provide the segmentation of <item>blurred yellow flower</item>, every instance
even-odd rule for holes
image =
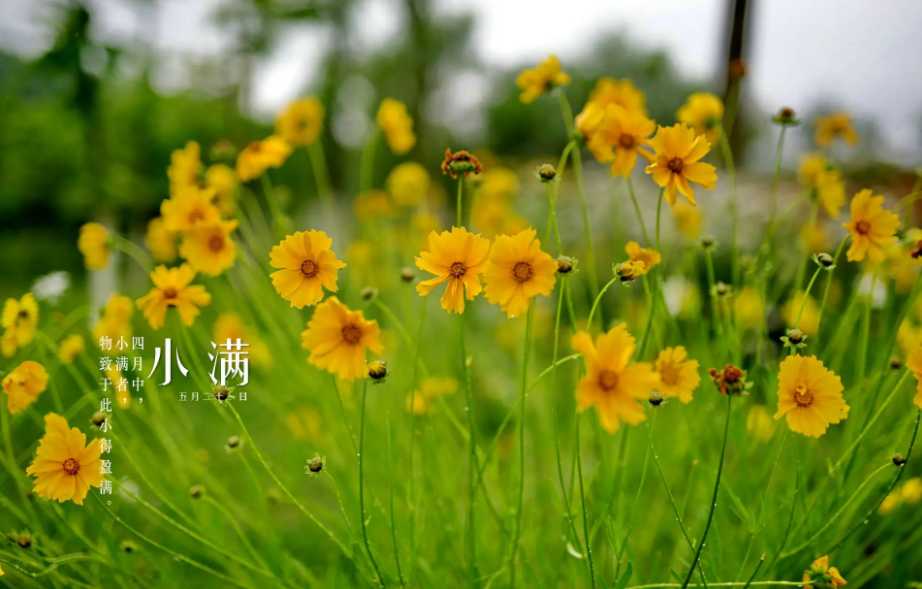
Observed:
[[[175,260],[177,256],[176,234],[166,228],[165,220],[161,217],[156,217],[148,223],[147,232],[145,236],[145,243],[151,253],[153,260],[159,262],[171,262]]]
[[[230,220],[207,224],[200,224],[185,232],[179,250],[180,256],[188,262],[196,272],[211,276],[218,276],[225,270],[233,266],[237,253],[236,245],[229,235],[237,228],[238,220]]]
[[[901,503],[900,497],[898,492],[890,492],[878,508],[878,514],[883,515],[887,515],[896,509]]]
[[[21,412],[32,404],[46,388],[49,376],[44,367],[36,361],[25,361],[7,374],[2,381],[2,388],[7,397],[7,406],[11,415]]]
[[[73,362],[77,356],[85,350],[85,345],[84,338],[78,334],[71,334],[60,342],[58,352],[59,361],[63,364],[69,364]]]
[[[397,155],[404,155],[412,149],[416,142],[416,136],[413,131],[413,121],[407,112],[406,107],[403,103],[390,98],[385,98],[380,105],[376,118],[378,124],[384,132],[385,139],[391,150]]]
[[[632,262],[642,261],[644,266],[642,274],[646,274],[655,266],[661,264],[661,254],[653,249],[642,248],[637,241],[630,241],[626,244],[625,251]]]
[[[288,236],[272,249],[270,256],[270,266],[280,269],[271,274],[273,285],[283,299],[290,301],[292,307],[301,308],[315,305],[323,299],[323,288],[331,292],[337,292],[338,271],[347,265],[339,260],[331,249],[332,241],[324,231],[311,230],[306,232],[298,232]]]
[[[922,347],[922,326],[915,326],[909,319],[905,319],[901,324],[897,333],[897,342],[903,354],[907,356],[913,353],[918,348]]]
[[[651,145],[649,138],[656,131],[656,124],[639,111],[630,111],[617,104],[610,104],[606,107],[602,120],[587,140],[587,146],[599,162],[611,162],[610,175],[627,177],[636,165],[638,153],[648,162],[652,161],[653,156],[651,152],[643,148]]]
[[[812,437],[819,437],[826,432],[830,424],[837,424],[848,417],[849,408],[842,396],[843,387],[840,378],[825,367],[821,361],[814,356],[790,355],[781,364],[778,379],[778,412],[774,415],[775,420],[785,417],[791,430]]]
[[[495,167],[484,172],[481,176],[482,181],[477,193],[477,198],[481,200],[491,201],[498,200],[509,202],[512,198],[516,196],[520,188],[520,181],[518,175],[512,170],[502,167]]]
[[[691,94],[684,105],[677,110],[677,120],[694,129],[696,134],[705,136],[711,144],[718,141],[724,112],[724,105],[720,98],[710,93],[699,92]]]
[[[231,312],[226,312],[219,315],[213,326],[213,341],[220,346],[228,341],[235,342],[239,339],[242,343],[247,345],[246,349],[249,358],[254,366],[272,366],[272,356],[266,344],[258,335],[255,328],[245,325],[238,314]]]
[[[913,477],[908,480],[902,485],[901,496],[902,501],[908,504],[915,504],[922,500],[922,480],[918,477]]]
[[[301,441],[309,441],[316,444],[321,445],[328,439],[323,430],[323,421],[319,412],[312,407],[300,407],[294,411],[288,412],[286,416],[286,423],[294,438]]]
[[[764,320],[764,306],[760,295],[757,289],[751,286],[745,286],[734,296],[734,304],[735,318],[737,326],[742,329],[751,329],[756,328],[761,325]]]
[[[215,223],[221,220],[219,210],[211,203],[214,198],[214,190],[210,188],[202,189],[195,187],[190,187],[177,192],[170,198],[162,201],[160,210],[165,229],[174,233],[179,233],[191,229],[197,225]]]
[[[462,313],[465,307],[465,291],[467,300],[471,300],[483,290],[478,276],[487,269],[487,257],[490,247],[490,242],[479,234],[471,234],[464,228],[453,227],[450,231],[440,233],[432,232],[429,236],[429,251],[423,251],[414,259],[417,267],[437,277],[417,283],[417,290],[421,296],[427,296],[433,289],[442,284],[448,282],[445,292],[441,299],[441,307],[449,312]]]
[[[414,162],[405,162],[396,166],[390,173],[386,181],[387,192],[399,207],[412,207],[418,205],[420,201],[426,197],[430,184],[430,175],[421,164]]]
[[[783,306],[781,310],[781,315],[783,320],[789,328],[794,328],[797,324],[798,315],[802,304],[803,303],[803,311],[800,319],[799,330],[808,335],[816,334],[819,327],[819,304],[811,295],[807,295],[806,302],[803,301],[805,291],[798,291],[795,295],[788,300]]]
[[[911,290],[922,267],[922,258],[913,257],[913,252],[922,235],[922,229],[912,228],[906,231],[902,240],[888,247],[887,254],[890,265],[890,274],[895,280],[895,289],[900,294],[908,294]]]
[[[354,215],[360,219],[374,219],[393,215],[393,210],[388,194],[380,190],[369,190],[356,196],[353,207]]]
[[[502,199],[487,199],[478,195],[474,202],[471,212],[471,219],[474,226],[481,231],[485,237],[492,238],[499,234],[517,233],[528,228],[528,221],[513,213],[510,203]]]
[[[857,133],[852,125],[851,117],[845,111],[839,111],[826,116],[817,117],[815,121],[816,128],[815,141],[818,146],[827,146],[831,144],[835,138],[839,137],[852,146],[857,145],[859,138]]]
[[[547,253],[540,250],[540,241],[536,239],[536,229],[527,229],[513,236],[499,235],[492,245],[484,276],[486,284],[484,290],[485,296],[491,304],[497,304],[510,318],[527,313],[530,299],[538,295],[550,296],[556,282],[557,262]]]
[[[312,144],[319,136],[322,131],[325,112],[323,105],[317,97],[309,97],[294,101],[276,120],[276,133],[290,144],[295,146]]]
[[[671,207],[675,220],[678,231],[687,239],[696,239],[700,233],[702,220],[702,213],[697,207],[691,206],[683,202],[678,202],[675,206]]]
[[[115,344],[123,337],[129,343],[132,336],[132,328],[130,320],[134,312],[134,303],[129,297],[113,293],[107,301],[100,318],[93,327],[92,336],[97,346],[101,346],[100,342],[104,338],[110,338],[113,343],[111,349],[101,350],[112,356],[120,352]]]
[[[798,178],[801,183],[807,186],[815,186],[818,182],[820,175],[825,174],[830,168],[826,159],[822,154],[816,153],[808,153],[800,156],[800,165],[798,174]]]
[[[198,186],[198,177],[202,167],[200,156],[200,147],[198,143],[194,141],[189,141],[184,148],[175,150],[171,153],[171,163],[167,170],[167,174],[170,182],[170,194],[173,195],[179,190],[192,186]]]
[[[821,208],[830,218],[834,219],[838,217],[840,211],[846,200],[845,191],[845,184],[839,172],[835,170],[831,170],[821,173],[817,176],[815,186],[816,194]]]
[[[205,179],[206,185],[214,191],[212,202],[216,207],[223,218],[229,218],[233,216],[236,207],[235,190],[238,182],[236,172],[231,167],[224,164],[215,164],[208,167],[205,173]]]
[[[574,349],[583,356],[587,373],[579,382],[576,393],[578,411],[582,412],[591,407],[595,407],[604,429],[611,434],[619,430],[621,420],[634,426],[645,420],[644,408],[639,401],[649,399],[653,390],[659,386],[659,378],[652,365],[646,362],[629,364],[636,347],[635,340],[628,332],[625,324],[619,324],[593,342],[589,333],[580,330],[573,337],[572,344]]]
[[[747,431],[760,440],[767,441],[771,439],[776,429],[776,424],[765,405],[757,404],[752,404],[747,417],[746,425]]]
[[[282,138],[277,135],[272,135],[263,140],[252,142],[238,154],[236,164],[237,175],[241,182],[248,182],[261,176],[269,167],[278,168],[282,166],[292,152],[292,146]]]
[[[651,142],[656,153],[653,163],[646,167],[646,172],[652,175],[654,182],[665,189],[664,195],[667,202],[671,205],[676,204],[676,190],[684,195],[690,204],[695,205],[694,191],[690,182],[699,183],[704,189],[714,189],[717,180],[716,169],[713,165],[698,161],[708,153],[711,146],[710,142],[702,136],[696,136],[692,129],[682,124],[677,124],[672,127],[660,127]]]
[[[302,334],[302,347],[310,352],[308,363],[336,375],[343,380],[353,381],[357,378],[365,378],[367,374],[365,358],[367,348],[376,354],[382,354],[384,349],[379,340],[380,330],[376,320],[366,321],[362,311],[352,311],[333,296],[317,306],[307,328]]]
[[[448,377],[439,377],[431,376],[423,379],[420,388],[413,394],[407,394],[405,400],[405,408],[407,412],[412,412],[417,415],[432,414],[435,409],[434,400],[439,397],[454,394],[458,388],[458,383],[455,379]]]
[[[829,233],[825,225],[818,221],[811,226],[808,222],[802,226],[799,236],[800,244],[810,253],[821,253],[829,251],[830,239]]]
[[[137,305],[142,311],[152,328],[156,330],[163,326],[168,307],[176,307],[185,326],[192,327],[196,316],[200,314],[199,307],[207,306],[211,301],[211,295],[206,291],[204,286],[191,284],[195,277],[196,273],[188,264],[184,264],[177,268],[167,268],[163,265],[158,266],[150,275],[154,285],[147,295],[137,300]]]
[[[922,410],[922,334],[918,334],[919,343],[911,353],[908,358],[907,363],[907,367],[913,374],[917,381],[917,393],[914,398],[914,403]],[[903,331],[902,325],[899,332]],[[908,324],[905,321],[903,325]]]
[[[109,233],[105,227],[98,223],[87,223],[81,227],[77,245],[79,250],[84,255],[84,264],[87,269],[94,270],[100,270],[105,268],[108,264],[111,251],[110,245],[111,241]]]
[[[692,401],[694,392],[700,383],[699,364],[696,360],[688,359],[686,349],[682,346],[664,348],[659,354],[654,364],[655,370],[660,380],[658,390],[661,396],[667,398],[678,398],[684,405]]]
[[[604,109],[610,105],[617,105],[623,108],[629,113],[647,117],[644,93],[638,90],[630,79],[617,80],[609,77],[599,79],[589,97],[588,102]]]
[[[45,435],[41,438],[35,459],[25,472],[36,478],[34,492],[44,498],[56,500],[60,503],[71,499],[76,505],[81,505],[91,487],[100,487],[104,478],[102,472],[100,456],[103,450],[103,440],[97,437],[86,444],[86,436],[77,428],[68,429],[67,420],[53,412],[45,415]]]
[[[851,203],[851,218],[849,222],[842,224],[850,231],[852,243],[847,253],[847,261],[862,261],[867,257],[872,264],[878,264],[885,259],[885,248],[897,240],[896,233],[901,224],[899,216],[883,208],[884,196],[874,196],[870,189],[864,189],[855,195]]]
[[[18,348],[22,348],[29,344],[34,337],[37,327],[39,315],[38,303],[30,291],[24,295],[20,299],[8,298],[5,302],[0,320],[0,325],[4,330],[2,342],[2,352],[5,357],[11,357]]]
[[[558,86],[567,86],[571,80],[570,76],[562,70],[559,60],[556,55],[551,55],[534,69],[526,69],[519,74],[516,80],[517,87],[523,91],[520,96],[521,103],[530,104],[543,94]]]

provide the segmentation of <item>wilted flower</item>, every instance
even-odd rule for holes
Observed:
[[[442,173],[450,175],[453,179],[457,179],[458,175],[461,174],[466,177],[471,173],[480,174],[482,170],[482,166],[477,157],[464,150],[453,153],[450,148],[446,148],[445,154],[445,158],[441,165]]]

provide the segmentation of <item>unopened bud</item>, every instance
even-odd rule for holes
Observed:
[[[557,264],[558,266],[557,271],[562,274],[566,274],[572,271],[574,266],[573,259],[567,256],[561,256],[557,258]]]
[[[789,107],[782,107],[773,119],[774,123],[784,126],[795,126],[799,125],[800,121],[796,119],[795,111]]]
[[[95,412],[91,418],[91,422],[94,426],[99,427],[106,421],[106,417],[105,413],[101,412]]]
[[[550,164],[543,164],[537,168],[537,174],[540,181],[545,182],[549,182],[553,181],[556,177],[557,173],[555,168]]]
[[[627,261],[620,264],[616,267],[615,272],[623,283],[632,281],[642,276],[645,272],[645,265],[643,261],[637,260],[635,261]]]
[[[895,466],[902,466],[906,463],[906,459],[901,453],[897,453],[892,456],[892,461]]]
[[[190,496],[194,499],[198,499],[203,495],[205,491],[203,487],[199,485],[194,485],[189,489]]]
[[[652,406],[657,407],[663,403],[664,399],[658,391],[654,391],[648,401]]]
[[[786,334],[789,341],[793,344],[797,344],[801,343],[804,339],[804,334],[801,330],[797,329],[789,329]]]
[[[227,441],[227,447],[232,449],[239,447],[241,441],[239,437],[235,435],[229,437]]]
[[[386,363],[382,361],[373,361],[367,365],[368,373],[369,377],[377,381],[384,379],[388,374]]]
[[[827,253],[820,253],[815,255],[815,259],[816,263],[825,269],[832,269],[835,265],[835,261],[833,257]]]
[[[371,287],[367,286],[361,290],[361,296],[364,300],[368,300],[372,299],[375,295],[375,290]]]
[[[32,544],[32,538],[30,534],[26,533],[23,533],[18,536],[17,542],[20,547],[24,549],[28,549]]]
[[[703,249],[711,249],[717,247],[717,241],[713,236],[709,235],[701,236],[700,243]]]
[[[902,359],[898,356],[892,356],[889,361],[889,365],[892,370],[900,370],[903,365]]]
[[[405,282],[412,282],[415,278],[415,272],[412,268],[406,267],[401,270],[401,280]]]
[[[222,402],[229,398],[229,390],[226,386],[222,385],[218,385],[214,390],[214,396],[215,400]]]

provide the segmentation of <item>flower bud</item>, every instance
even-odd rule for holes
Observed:
[[[306,465],[307,474],[313,477],[319,476],[325,466],[325,457],[322,457],[316,452],[313,458],[307,460],[307,467]]]
[[[901,453],[897,453],[892,456],[892,461],[895,466],[902,466],[906,463],[906,459]]]
[[[203,495],[205,491],[203,487],[199,485],[194,485],[189,489],[190,496],[194,499],[198,499]]]
[[[805,338],[805,334],[801,330],[797,329],[789,329],[786,335],[790,343],[795,344],[795,345],[801,343]]]
[[[643,275],[645,270],[645,266],[644,262],[639,260],[633,261],[629,260],[618,265],[615,270],[616,275],[619,276],[622,283],[633,281]]]
[[[741,80],[747,74],[747,70],[744,60],[737,58],[731,61],[729,65],[728,72],[729,78],[734,81]]]
[[[240,446],[241,441],[239,436],[234,435],[229,437],[226,444],[228,448],[234,449]]]
[[[126,540],[121,543],[120,547],[123,552],[128,553],[132,553],[137,552],[138,548],[137,544],[130,540]]]
[[[714,286],[713,290],[713,294],[717,297],[722,298],[729,296],[732,292],[732,288],[728,285],[722,282],[717,282]]]
[[[555,168],[550,164],[543,164],[537,168],[537,174],[540,181],[545,183],[550,182],[556,179],[557,172]]]
[[[32,544],[32,538],[30,534],[26,533],[23,533],[18,536],[17,541],[18,544],[21,548],[26,549],[30,548]]]
[[[464,150],[452,153],[450,148],[446,148],[445,158],[441,166],[443,174],[448,174],[455,180],[460,173],[466,178],[470,173],[479,174],[482,170],[482,165],[475,156]]]
[[[914,259],[918,259],[922,254],[922,240],[920,240],[916,245],[911,253],[911,257]]]
[[[711,249],[715,248],[718,244],[714,236],[710,235],[701,236],[700,243],[703,249]]]
[[[222,385],[218,385],[214,390],[214,397],[217,401],[222,402],[228,399],[230,394],[229,390],[226,386]]]
[[[653,391],[648,401],[650,405],[656,407],[660,405],[664,402],[664,398],[660,394],[658,391]]]
[[[91,418],[91,422],[94,426],[99,427],[106,421],[106,417],[105,413],[101,412],[95,412]]]
[[[830,255],[826,253],[819,253],[814,256],[814,261],[823,268],[829,270],[833,269],[835,266],[835,262],[834,258]]]
[[[401,270],[401,280],[405,282],[412,282],[415,278],[415,273],[413,269],[408,267],[406,267]]]
[[[365,286],[361,291],[361,297],[365,300],[371,300],[376,294],[375,289],[369,286]]]
[[[557,263],[558,267],[557,271],[561,274],[566,274],[572,271],[574,266],[574,262],[573,259],[567,256],[561,256],[557,258]]]
[[[901,369],[903,365],[902,359],[898,356],[894,356],[890,358],[889,363],[890,368],[895,371]]]
[[[784,126],[795,126],[799,125],[800,121],[796,119],[795,111],[789,107],[784,107],[779,110],[777,115],[772,119],[774,123]]]
[[[367,366],[369,377],[376,381],[380,381],[386,377],[388,373],[386,363],[382,361],[372,361]]]

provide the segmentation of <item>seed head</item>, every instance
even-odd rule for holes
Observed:
[[[472,173],[479,174],[482,170],[482,166],[479,160],[475,156],[464,150],[452,153],[450,148],[446,148],[445,158],[441,166],[443,174],[448,174],[455,180],[461,173],[465,177]]]
[[[733,365],[727,365],[723,370],[719,371],[713,368],[709,369],[709,374],[722,395],[739,396],[746,394],[752,383],[746,382],[747,372]]]
[[[568,274],[573,270],[574,266],[574,260],[567,256],[561,256],[557,258],[558,269],[556,270],[561,274]]]
[[[415,272],[412,268],[406,267],[401,270],[401,280],[405,282],[412,282],[415,278]]]

